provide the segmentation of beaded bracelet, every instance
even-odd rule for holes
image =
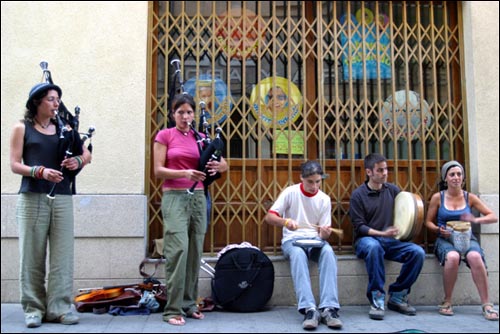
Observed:
[[[43,179],[43,174],[45,167],[43,166],[38,166],[35,173],[35,177],[38,179]]]
[[[284,226],[288,228],[288,223],[290,220],[291,219],[286,219],[285,222]]]
[[[75,156],[75,158],[78,162],[78,168],[81,168],[83,164],[83,158],[80,156]]]
[[[33,166],[32,168],[31,166],[30,175],[32,178],[35,178],[35,174],[36,170],[38,167],[39,166]]]
[[[39,177],[40,179],[44,179],[44,173],[43,175],[45,168],[46,167],[42,166],[41,165],[39,173]]]

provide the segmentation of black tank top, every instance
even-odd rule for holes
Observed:
[[[23,163],[28,166],[43,166],[57,170],[61,169],[60,165],[61,161],[58,157],[58,146],[59,138],[58,134],[48,135],[38,132],[30,122],[24,121],[25,127],[23,154]],[[31,177],[23,176],[19,193],[33,192],[36,193],[50,193],[54,183],[48,181],[43,179],[36,179]],[[64,175],[64,179],[55,187],[55,194],[60,194],[71,195],[71,181],[69,176]]]

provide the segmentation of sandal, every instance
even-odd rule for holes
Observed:
[[[494,321],[498,321],[499,319],[499,315],[498,311],[494,309],[494,305],[491,303],[484,303],[486,304],[482,304],[482,311],[483,315],[486,320]],[[489,306],[490,308],[487,309],[485,308]]]
[[[204,319],[204,314],[202,312],[198,311],[195,311],[187,315],[189,317],[195,319],[200,320]]]
[[[454,314],[454,313],[451,302],[445,301],[440,305],[438,305],[439,309],[439,314],[446,316],[453,316]]]
[[[181,316],[175,316],[167,320],[168,324],[177,326],[181,326],[185,325],[185,319]]]

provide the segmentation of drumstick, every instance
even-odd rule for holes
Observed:
[[[330,227],[329,230],[334,233],[341,239],[343,239],[343,235],[344,233],[342,229],[338,229]],[[318,225],[308,224],[309,226],[301,226],[299,224],[298,228],[306,228],[310,226],[319,230],[320,226]]]

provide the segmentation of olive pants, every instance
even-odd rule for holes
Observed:
[[[164,234],[164,248],[163,252],[166,260],[165,271],[167,295],[167,302],[163,314],[163,319],[167,321],[174,316],[183,315],[189,316],[197,310],[196,301],[198,297],[198,281],[200,264],[207,225],[207,204],[203,190],[196,190],[193,194],[189,194],[184,190],[171,190],[163,192],[162,203],[162,210]]]
[[[49,199],[46,194],[32,193],[20,193],[16,209],[16,217],[19,233],[20,273],[20,285],[21,303],[26,316],[36,315],[49,320],[53,320],[70,311],[73,297],[74,236],[73,202],[71,195],[56,195],[54,199]],[[45,289],[47,244],[49,251],[49,265],[47,287]]]

